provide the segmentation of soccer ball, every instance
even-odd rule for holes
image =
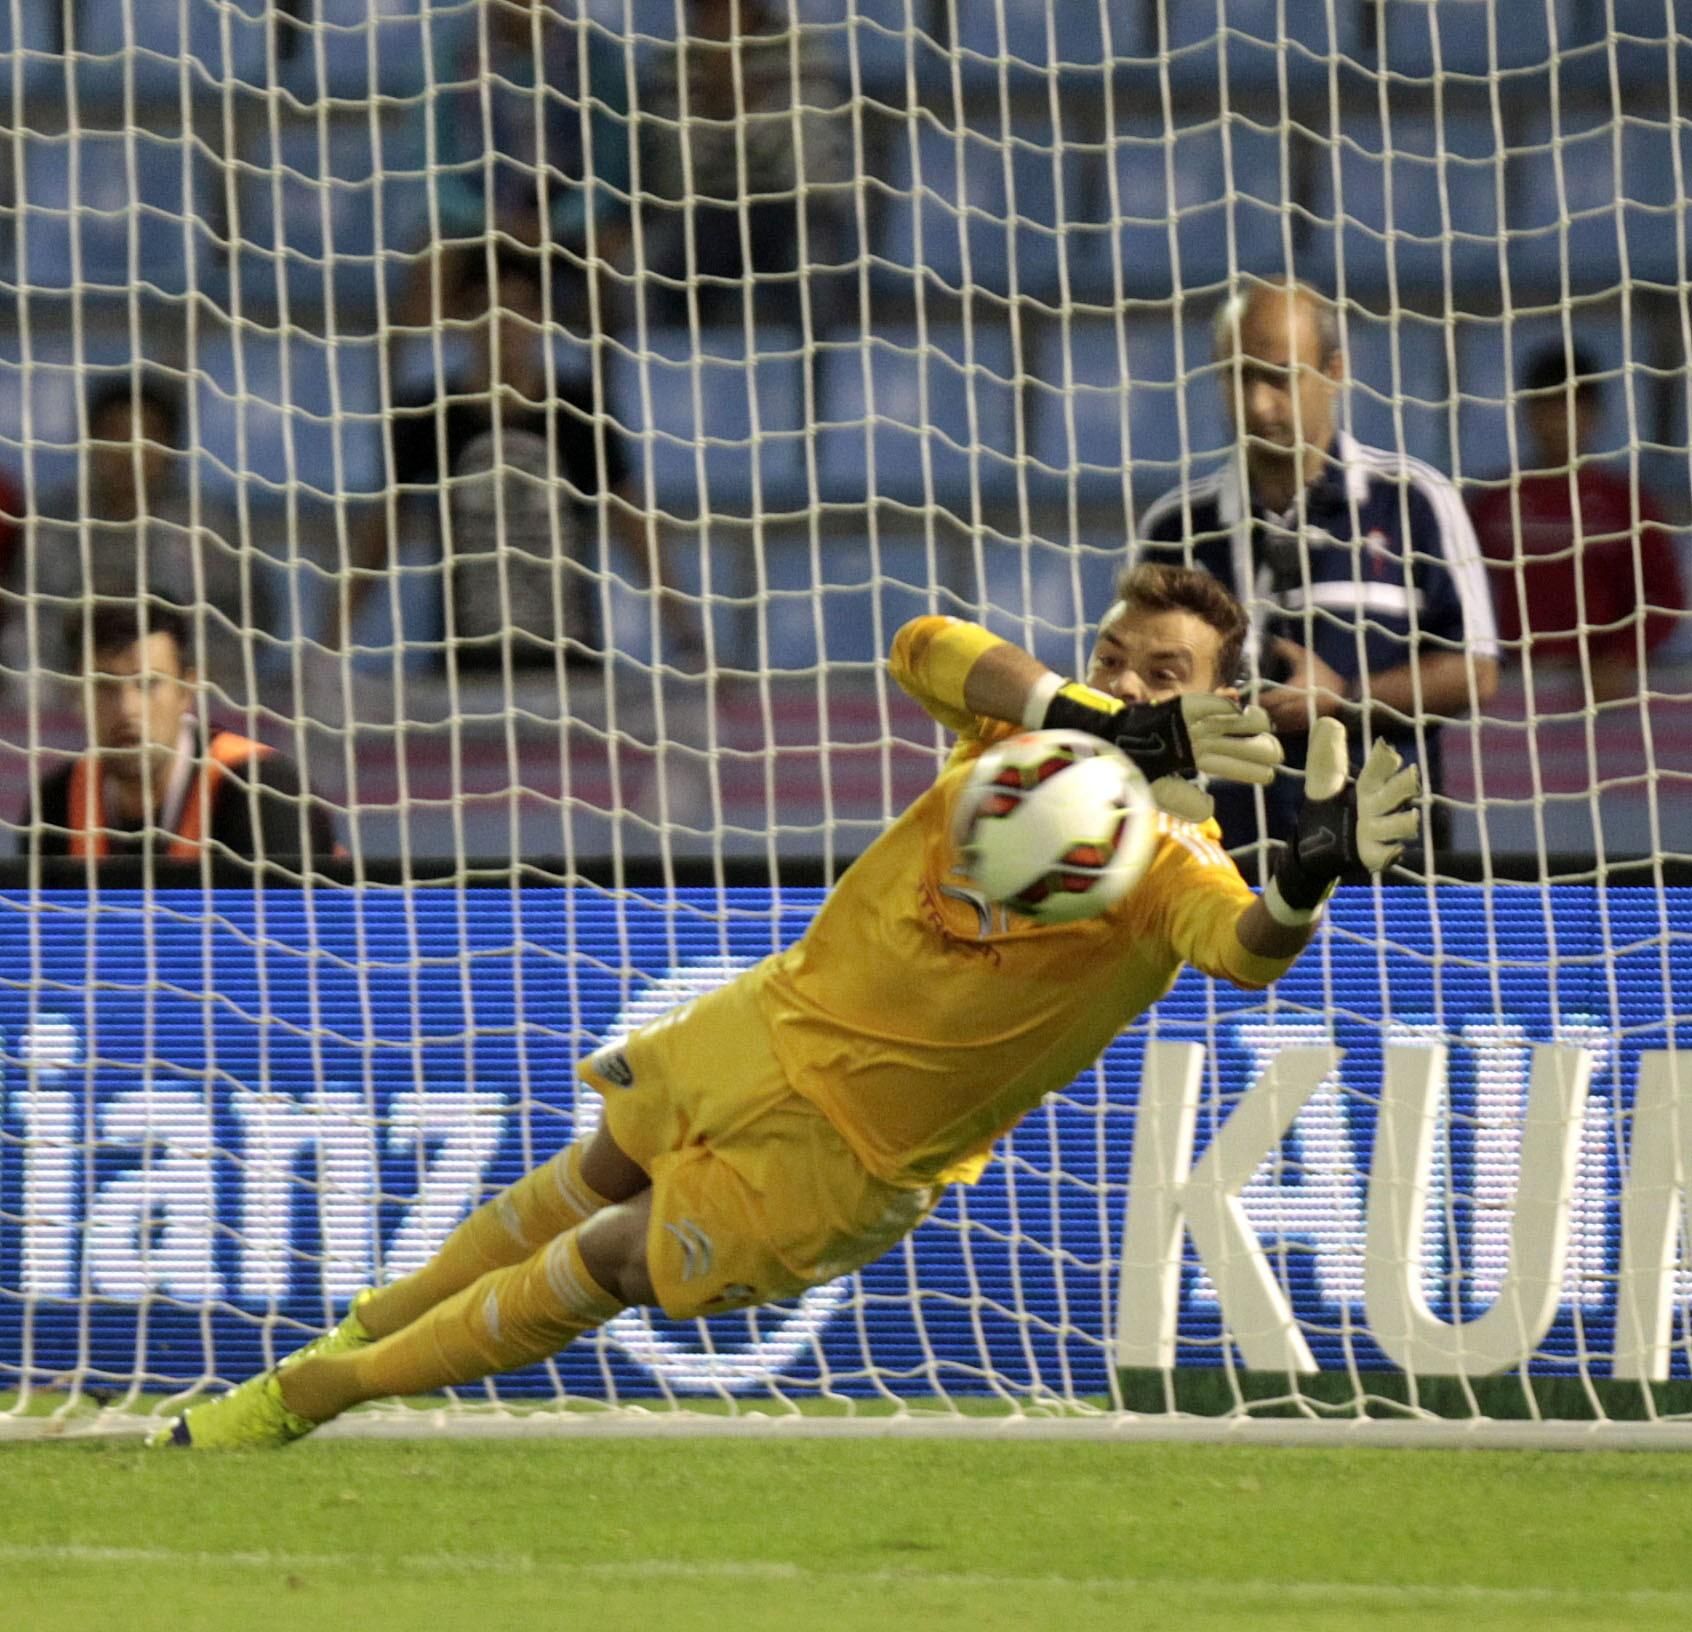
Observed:
[[[1076,730],[1043,730],[1017,735],[987,750],[974,765],[958,800],[953,834],[962,867],[990,900],[1045,924],[1069,922],[1100,914],[1122,900],[1148,870],[1157,846],[1156,810],[1144,775],[1114,746]]]

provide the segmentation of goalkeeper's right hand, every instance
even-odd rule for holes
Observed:
[[[1354,785],[1350,779],[1348,742],[1343,724],[1330,717],[1317,721],[1310,735],[1306,767],[1306,788],[1293,840],[1282,853],[1263,899],[1273,917],[1285,924],[1310,923],[1344,873],[1360,868],[1378,874],[1392,864],[1419,832],[1420,818],[1415,806],[1421,790],[1418,767],[1405,765],[1392,745],[1378,738]]]
[[[1132,760],[1152,783],[1169,776],[1189,777],[1195,774],[1265,786],[1271,785],[1284,756],[1265,710],[1259,707],[1242,708],[1237,702],[1215,693],[1189,693],[1162,703],[1126,703],[1082,684],[1069,681],[1051,695],[1037,724],[1046,729],[1077,729],[1111,742]]]

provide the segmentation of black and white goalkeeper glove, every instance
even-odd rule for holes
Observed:
[[[1161,703],[1128,704],[1076,682],[1064,683],[1054,675],[1033,691],[1023,723],[1030,728],[1081,730],[1115,744],[1154,784],[1164,777],[1189,777],[1196,774],[1266,786],[1271,784],[1284,756],[1267,714],[1259,707],[1243,708],[1231,699],[1212,693],[1192,693]]]
[[[1284,850],[1262,899],[1272,916],[1288,926],[1310,923],[1343,875],[1359,868],[1378,874],[1393,863],[1419,832],[1420,817],[1415,805],[1420,793],[1419,768],[1405,765],[1392,745],[1379,738],[1354,784],[1350,779],[1348,745],[1344,726],[1334,718],[1318,720],[1310,735],[1305,793],[1292,843]]]

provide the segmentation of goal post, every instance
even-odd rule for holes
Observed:
[[[1191,974],[887,1258],[788,1303],[688,1324],[632,1311],[548,1363],[422,1404],[361,1412],[348,1431],[1015,1431],[1678,1444],[1692,1419],[1692,956],[1692,649],[1682,605],[1692,472],[1681,8],[1654,0],[1282,0],[301,0],[0,1],[0,852],[0,1072],[0,1435],[125,1430],[274,1362],[339,1318],[358,1288],[421,1265],[468,1209],[597,1123],[573,1062],[798,938],[839,873],[934,776],[946,742],[886,676],[894,631],[923,611],[976,618],[1074,674],[1159,499],[1185,488],[1185,513],[1241,475],[1214,320],[1229,296],[1296,275],[1333,300],[1339,431],[1366,449],[1375,477],[1477,543],[1502,635],[1497,690],[1474,633],[1434,643],[1466,657],[1467,697],[1443,723],[1439,842],[1386,886],[1341,890],[1318,941],[1271,991],[1239,992]],[[180,608],[185,715],[127,793],[82,759],[115,692],[101,609],[146,650]],[[1377,637],[1422,590],[1377,572],[1377,542],[1304,526],[1305,627]],[[1276,595],[1238,515],[1259,682]],[[1316,585],[1308,552],[1340,547],[1357,568]]]

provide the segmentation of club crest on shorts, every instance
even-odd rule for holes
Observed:
[[[635,1078],[624,1048],[620,1046],[612,1046],[601,1049],[589,1057],[588,1066],[596,1074],[618,1088],[627,1089],[633,1086]]]

